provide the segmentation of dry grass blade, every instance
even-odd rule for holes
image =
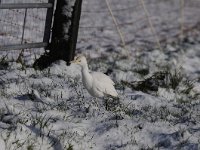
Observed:
[[[185,3],[184,0],[180,0],[180,18],[181,16],[180,20],[181,18],[180,23],[180,34],[182,40],[184,36],[184,7]]]
[[[121,40],[123,48],[126,50],[126,55],[129,56],[129,52],[127,48],[126,49],[125,39],[124,41],[124,36],[121,30],[115,17],[114,16],[114,15],[109,2],[108,0],[104,0],[106,1],[106,4],[108,8],[110,14],[114,23],[116,28]]]
[[[149,13],[144,2],[144,0],[140,0],[141,3],[144,10],[146,16],[148,20],[152,34],[155,36],[156,42],[158,46],[158,48],[162,51],[163,50],[161,46],[160,42],[155,30],[149,15]]]

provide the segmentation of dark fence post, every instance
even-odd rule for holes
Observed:
[[[70,35],[69,44],[69,54],[67,59],[67,63],[68,62],[74,59],[76,47],[78,34],[79,26],[80,19],[81,15],[82,5],[82,0],[76,0],[74,7],[74,11],[72,13],[72,24],[69,31],[69,37]]]
[[[82,0],[73,0],[75,1],[73,6],[71,6],[72,2],[72,0],[57,0],[56,11],[55,10],[54,21],[52,31],[52,35],[51,42],[48,47],[50,51],[49,53],[44,55],[34,63],[34,67],[37,68],[42,69],[47,67],[54,61],[61,59],[66,61],[68,65],[69,65],[74,56],[76,47],[78,33],[80,16],[81,16],[81,12]]]
[[[73,59],[76,47],[77,39],[79,24],[80,17],[81,13],[81,10],[82,0],[75,0],[75,5],[74,3],[73,9],[70,8],[70,0],[59,0],[58,2],[57,0],[57,5],[55,15],[53,27],[52,36],[52,40],[50,49],[50,53],[51,53],[58,58],[56,59],[62,59],[69,63],[72,59]],[[73,12],[68,12],[69,10],[73,10],[71,11]],[[66,11],[67,8],[68,11]]]

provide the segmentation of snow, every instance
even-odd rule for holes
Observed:
[[[44,51],[41,49],[29,50],[25,50],[23,58],[25,65],[15,61],[19,55],[19,51],[0,52],[0,57],[6,56],[4,61],[0,59],[0,150],[32,149],[37,150],[63,150],[71,147],[75,150],[85,150],[89,149],[100,150],[109,150],[113,149],[126,150],[156,149],[169,150],[181,149],[186,150],[196,150],[200,149],[200,72],[200,63],[199,59],[200,55],[200,34],[199,30],[192,31],[185,35],[186,39],[183,43],[174,38],[169,40],[163,47],[163,51],[161,51],[148,41],[154,41],[155,39],[151,37],[145,38],[149,32],[148,23],[145,19],[135,24],[126,26],[121,28],[125,36],[127,47],[131,52],[130,58],[123,58],[121,51],[125,50],[120,46],[120,39],[115,29],[111,18],[104,2],[97,0],[85,0],[83,3],[83,9],[77,46],[77,53],[84,54],[87,58],[89,64],[89,68],[94,71],[107,72],[116,84],[116,88],[120,96],[119,102],[113,101],[112,99],[96,99],[90,96],[87,91],[83,86],[81,80],[81,68],[73,64],[67,67],[66,62],[60,60],[56,61],[50,66],[42,71],[34,70],[31,65]],[[173,1],[173,6],[171,0],[158,2],[157,0],[151,0],[151,3],[146,3],[159,35],[170,37],[180,30],[176,28],[179,22],[171,21],[175,18],[178,19],[176,8],[179,4],[179,1]],[[146,80],[156,73],[169,70],[168,78],[158,85],[158,90],[154,91],[150,89],[146,91],[138,90],[122,84],[121,79],[130,83],[140,83]],[[113,11],[120,24],[143,16],[141,8],[137,7],[134,9],[129,9],[125,11]],[[195,4],[191,3],[187,5],[185,23],[187,28],[188,23],[199,21],[199,8],[194,7]],[[112,10],[126,8],[134,5],[133,0],[110,0]],[[8,36],[0,34],[0,43],[4,44],[11,41],[16,43],[18,39],[10,39]],[[179,80],[179,73],[175,74],[176,71],[181,73],[182,80],[173,88],[171,84],[170,75],[174,77],[175,81]],[[33,37],[30,30],[25,37],[34,41],[35,37],[42,38],[42,33],[36,33]],[[38,22],[30,22],[31,25],[37,27],[42,30],[43,24],[37,25]],[[136,34],[137,28],[147,25],[144,31],[139,30]],[[44,14],[32,11],[39,17],[43,18]],[[102,26],[106,28],[84,28],[84,27]],[[8,13],[7,16],[13,16],[13,13]],[[11,34],[16,28],[12,27]],[[6,26],[6,32],[10,28]],[[4,31],[2,26],[0,32]],[[108,107],[106,110],[106,100]],[[94,11],[89,14],[88,11]],[[22,18],[17,12],[19,18]]]

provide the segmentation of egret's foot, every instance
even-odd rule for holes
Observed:
[[[105,110],[106,109],[108,111],[112,111],[116,110],[116,109],[120,104],[119,97],[106,96],[104,99]]]

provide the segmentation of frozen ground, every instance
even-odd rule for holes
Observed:
[[[178,2],[173,4],[164,1],[160,2],[155,5],[156,0],[152,1],[148,6],[150,12],[155,20],[156,29],[161,37],[161,35],[170,37],[169,43],[162,45],[163,51],[159,50],[154,43],[155,38],[144,38],[149,27],[135,34],[136,28],[132,26],[127,26],[121,30],[125,33],[125,39],[127,43],[127,48],[131,53],[129,58],[121,57],[124,49],[120,47],[120,39],[115,29],[109,14],[104,12],[88,14],[91,9],[95,11],[107,9],[105,3],[95,0],[86,0],[83,5],[83,11],[77,51],[77,53],[86,55],[88,59],[90,69],[105,72],[110,75],[116,83],[116,87],[120,97],[119,103],[110,99],[105,106],[105,99],[96,99],[90,96],[82,85],[81,80],[80,69],[77,65],[66,66],[65,61],[57,61],[48,68],[42,71],[34,70],[31,65],[34,61],[43,51],[38,49],[36,52],[29,51],[25,51],[22,57],[16,61],[19,53],[15,51],[9,52],[1,52],[0,73],[0,150],[25,150],[23,149],[32,150],[60,150],[64,149],[85,150],[91,149],[98,150],[148,150],[153,149],[172,150],[180,149],[187,150],[196,150],[200,149],[200,63],[200,40],[199,27],[192,31],[186,34],[183,43],[172,37],[177,29],[178,23],[169,21],[178,16],[176,11],[167,14],[169,18],[159,16],[179,5]],[[142,9],[136,10],[129,9],[128,12],[115,12],[118,20],[122,23],[129,20],[136,20]],[[194,6],[198,4],[191,4],[187,6],[185,25],[189,26],[189,22],[193,25],[197,23],[200,19]],[[110,0],[113,4],[111,6],[117,9],[135,5],[131,0],[118,1]],[[84,28],[87,27],[102,26],[106,28]],[[138,27],[145,26],[145,20],[142,24],[137,24]],[[29,38],[36,39],[28,34]],[[160,13],[154,11],[159,9]],[[163,27],[159,24],[163,22]],[[2,38],[7,35],[1,35]],[[166,26],[164,30],[164,22]],[[171,28],[166,25],[167,23]]]

